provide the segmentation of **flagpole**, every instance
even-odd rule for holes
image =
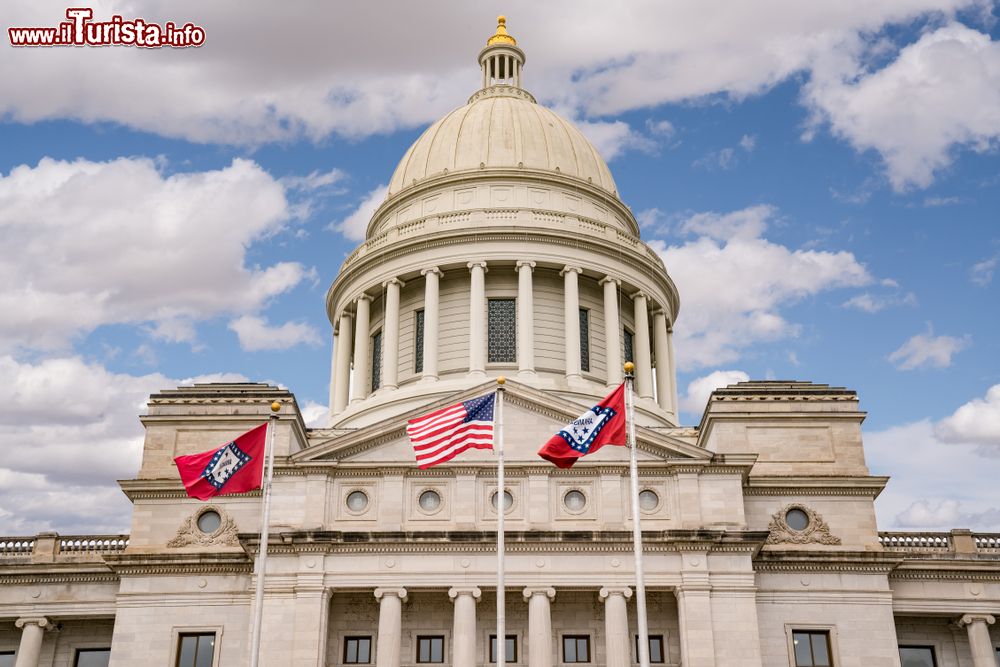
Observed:
[[[274,449],[274,441],[275,429],[281,404],[275,401],[270,406],[272,412],[268,423],[267,464],[262,483],[262,495],[261,526],[258,551],[255,570],[256,582],[253,623],[251,638],[251,648],[250,667],[258,667],[259,662],[263,605],[264,583],[268,545],[268,536],[271,490],[273,475]]]
[[[505,500],[505,485],[503,425],[503,400],[505,388],[505,378],[501,375],[497,380],[497,413],[496,417],[497,431],[496,436],[498,460],[497,477],[498,481],[497,500],[497,617],[496,659],[497,667],[504,667],[506,656],[505,625],[505,602],[504,525],[506,505]]]
[[[639,504],[639,491],[637,457],[637,444],[635,434],[633,384],[635,365],[631,362],[624,363],[626,391],[625,396],[628,447],[630,452],[631,501],[633,525],[633,542],[635,567],[639,662],[641,667],[649,667],[649,651],[643,561],[643,553]]]

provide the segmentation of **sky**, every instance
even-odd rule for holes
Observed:
[[[538,100],[576,123],[608,160],[621,196],[640,220],[643,238],[661,255],[682,296],[675,334],[683,423],[696,425],[711,389],[748,378],[807,380],[855,389],[867,415],[863,436],[871,472],[893,476],[877,503],[880,529],[1000,531],[1000,313],[1000,11],[985,0],[647,1],[368,2],[364,3],[102,0],[92,5],[95,18],[198,25],[206,36],[200,48],[75,47],[13,48],[4,34],[0,51],[0,403],[0,535],[126,532],[130,507],[114,480],[133,477],[142,452],[141,415],[150,392],[198,381],[262,380],[291,388],[310,423],[322,425],[328,393],[331,335],[323,298],[346,255],[356,246],[399,158],[427,125],[465,101],[480,83],[477,56],[501,11],[527,57],[523,84]],[[58,25],[67,6],[43,0],[13,0],[3,5],[3,28]]]

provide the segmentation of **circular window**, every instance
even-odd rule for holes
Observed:
[[[800,508],[792,508],[786,512],[785,519],[786,523],[791,530],[800,531],[805,530],[808,526],[810,522],[808,514]]]
[[[367,507],[369,500],[367,495],[363,491],[355,490],[348,494],[346,500],[347,508],[353,512],[362,512]]]
[[[639,495],[639,508],[645,511],[653,511],[659,506],[659,497],[654,491],[646,489],[640,492]]]
[[[426,512],[433,512],[440,508],[441,502],[441,497],[436,491],[428,490],[421,493],[418,500],[419,505],[422,510]]]
[[[221,517],[219,513],[213,510],[208,510],[201,513],[197,519],[197,526],[200,531],[207,534],[211,534],[217,531],[221,525]]]
[[[510,510],[513,504],[513,498],[510,492],[505,490],[503,495],[504,513]],[[496,511],[498,502],[498,496],[497,492],[494,492],[491,497],[491,505]]]
[[[568,511],[576,513],[583,511],[586,505],[586,497],[580,490],[571,490],[564,495],[563,501],[565,506]]]

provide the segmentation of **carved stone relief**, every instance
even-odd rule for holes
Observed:
[[[239,546],[237,525],[231,516],[220,507],[212,505],[208,505],[200,508],[186,519],[178,530],[176,536],[167,543],[168,547],[177,548],[189,546]],[[221,519],[219,527],[210,533],[203,532],[198,525],[198,519],[207,512],[216,512]]]
[[[829,527],[820,515],[809,507],[799,504],[788,504],[773,515],[768,527],[770,533],[765,544],[809,544],[814,543],[828,545],[841,545],[841,538],[831,535]],[[804,529],[797,530],[789,526],[786,517],[791,510],[798,510],[806,514],[808,518],[808,522]]]

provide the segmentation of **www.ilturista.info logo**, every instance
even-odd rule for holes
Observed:
[[[172,21],[161,25],[138,18],[127,20],[119,15],[113,15],[109,21],[92,21],[94,11],[89,8],[67,8],[66,15],[67,20],[54,27],[9,27],[8,32],[10,44],[15,47],[94,46],[134,46],[148,48],[171,47],[175,48],[198,47],[204,44],[206,36],[205,28],[189,22],[180,27]]]

